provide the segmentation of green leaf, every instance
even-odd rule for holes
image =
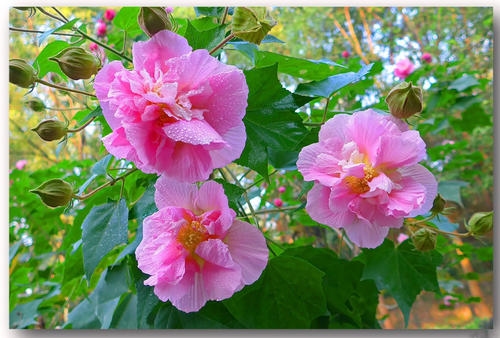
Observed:
[[[213,17],[203,17],[198,19],[192,20],[189,21],[194,28],[200,32],[209,30],[218,27],[219,25],[220,24],[216,23]]]
[[[128,218],[128,209],[125,199],[121,199],[118,203],[114,202],[108,203],[94,207],[86,217],[82,225],[82,243],[84,267],[87,280],[89,280],[95,269],[103,257],[113,249],[116,245],[127,242]]]
[[[133,38],[142,33],[142,31],[138,23],[137,18],[141,7],[122,7],[120,11],[118,12],[113,20],[113,25],[127,32],[129,38]]]
[[[361,78],[369,73],[373,65],[373,63],[366,65],[362,66],[360,70],[356,72],[350,72],[333,75],[323,80],[319,81],[311,81],[313,82],[299,84],[295,93],[308,96],[313,96],[330,97],[332,94],[348,85],[359,81]]]
[[[230,208],[231,208],[237,212],[239,212],[239,209],[237,203],[241,201],[242,196],[245,191],[246,190],[234,184],[229,183],[226,181],[222,179],[215,179],[215,181],[223,185],[225,195],[227,196]]]
[[[84,123],[90,119],[94,117],[96,117],[103,116],[102,109],[100,106],[98,106],[81,120],[80,123]]]
[[[197,16],[207,16],[218,17],[216,18],[222,17],[223,13],[224,13],[225,7],[194,7],[196,15]]]
[[[301,117],[294,112],[313,98],[306,97],[294,94],[283,88],[277,77],[277,64],[269,67],[257,68],[245,72],[246,80],[249,88],[248,105],[244,121],[246,129],[247,139],[245,147],[241,156],[236,163],[255,170],[268,180],[268,149],[270,148],[281,151],[293,151],[298,150],[298,145],[307,136],[308,130],[304,127]]]
[[[361,280],[363,269],[363,263],[355,261],[349,261],[337,258],[337,256],[332,250],[325,248],[314,248],[310,246],[306,246],[287,250],[281,255],[288,255],[304,259],[325,273],[323,283],[323,287],[327,301],[328,309],[331,315],[330,324],[330,328],[338,328],[348,325],[354,328],[378,328],[376,316],[376,311],[378,303],[378,291],[375,284],[372,280]]]
[[[287,74],[308,80],[322,80],[330,76],[335,73],[336,66],[346,68],[332,62],[323,61],[316,61],[292,57],[265,51],[255,51],[255,66],[260,68],[273,65],[278,62],[278,72]]]
[[[429,252],[424,253],[415,249],[410,239],[395,247],[393,242],[386,239],[383,244],[374,249],[363,249],[362,258],[365,262],[365,267],[363,273],[363,279],[373,279],[379,290],[385,289],[394,297],[404,316],[406,326],[408,324],[411,308],[417,296],[422,290],[433,291],[439,293],[439,285],[437,280],[436,271],[437,266],[441,263],[442,258],[440,254],[434,250]]]
[[[39,305],[43,302],[44,299],[39,299],[23,304],[19,304],[10,312],[9,319],[9,327],[12,329],[21,329],[33,324],[37,324],[36,318],[39,316],[38,309]]]
[[[469,74],[463,74],[460,78],[452,82],[448,87],[448,89],[452,90],[454,89],[460,92],[465,90],[468,88],[479,85],[479,83],[477,79],[473,76]]]
[[[153,287],[151,286],[144,285],[144,281],[149,278],[149,275],[144,274],[137,266],[137,262],[135,257],[131,257],[129,262],[131,270],[135,285],[137,297],[137,304],[136,311],[137,315],[135,324],[136,328],[141,329],[151,328],[153,326],[148,322],[148,318],[153,309],[161,302],[155,294],[154,295]]]
[[[47,73],[52,72],[56,73],[61,76],[65,80],[67,80],[67,76],[62,72],[59,66],[56,62],[48,60],[51,57],[57,55],[61,51],[66,48],[70,46],[70,44],[64,41],[58,40],[47,44],[34,61],[33,66],[38,72],[38,77],[43,78]]]
[[[449,180],[447,181],[440,181],[438,184],[438,191],[445,200],[452,201],[457,203],[463,207],[463,203],[461,197],[461,191],[460,193],[461,188],[469,185],[469,183],[464,181],[456,180]]]
[[[136,321],[137,323],[137,303],[138,299],[136,295],[128,293],[124,296],[122,300],[114,311],[112,321],[109,328],[124,329],[137,329]]]
[[[199,49],[205,49],[210,50],[223,40],[225,35],[225,25],[219,25],[211,29],[200,31],[195,28],[191,22],[188,23],[184,37],[186,38],[189,44],[194,50]]]
[[[75,25],[78,20],[79,19],[74,19],[58,27],[49,30],[40,35],[39,39],[38,40],[38,44],[41,45],[44,40],[53,33],[57,32],[61,30],[66,30],[70,29]]]
[[[277,328],[281,329],[304,328],[310,328],[312,320],[327,313],[325,297],[322,286],[324,273],[309,263],[299,258],[288,256],[279,256],[271,259],[259,280],[253,284],[246,287],[231,298],[223,302],[233,316],[247,328],[256,329],[261,328]]]

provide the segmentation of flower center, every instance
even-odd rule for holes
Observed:
[[[344,181],[353,193],[360,194],[367,192],[371,189],[368,184],[374,177],[378,176],[377,172],[370,164],[366,164],[364,168],[364,172],[365,176],[361,178],[354,176],[348,176],[344,178]]]
[[[193,221],[188,223],[181,227],[177,236],[177,241],[182,244],[184,248],[188,250],[192,254],[193,254],[197,246],[203,241],[207,240],[209,237],[208,231],[204,225],[197,221]]]

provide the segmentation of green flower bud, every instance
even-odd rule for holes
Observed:
[[[164,7],[141,7],[138,17],[138,23],[142,30],[150,37],[151,37],[158,32],[164,30],[172,30],[172,22]]]
[[[63,123],[57,120],[46,120],[41,122],[38,126],[32,129],[34,131],[39,135],[42,140],[47,141],[51,141],[58,140],[62,138],[66,135],[68,131],[67,126]]]
[[[437,233],[431,229],[425,228],[421,228],[413,234],[411,238],[413,243],[417,250],[422,251],[428,251],[434,249],[436,246],[437,237]]]
[[[52,179],[45,182],[37,188],[29,192],[39,195],[44,204],[48,206],[53,208],[62,206],[66,206],[71,200],[74,193],[72,186],[68,183],[60,179]]]
[[[403,119],[408,118],[413,115],[421,112],[423,108],[423,94],[421,88],[413,86],[411,82],[407,83],[403,82],[396,86],[390,91],[385,100],[387,104],[392,115],[398,118]]]
[[[27,106],[27,107],[34,111],[39,112],[43,111],[46,108],[42,100],[36,97],[32,97],[28,99],[23,103]]]
[[[54,57],[50,57],[49,59],[58,63],[64,74],[74,80],[85,79],[89,79],[93,75],[97,73],[101,66],[100,61],[96,56],[88,52],[84,49],[80,47],[68,47],[60,52],[59,54]]]
[[[493,211],[488,212],[478,212],[472,215],[466,227],[469,232],[474,236],[481,235],[485,234],[492,230],[493,224]]]
[[[25,61],[20,59],[10,59],[9,62],[9,82],[23,88],[28,88],[32,86],[35,82],[36,78],[36,72],[34,68]]]
[[[445,201],[439,193],[435,198],[433,202],[433,205],[430,211],[433,214],[437,214],[441,213],[444,209],[445,208],[446,200]]]
[[[265,7],[238,7],[234,10],[234,14],[232,18],[232,33],[243,40],[256,44],[260,44],[261,42],[268,33],[277,23],[270,15],[268,11]]]

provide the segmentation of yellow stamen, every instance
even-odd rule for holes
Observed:
[[[206,227],[197,221],[193,221],[188,223],[181,227],[177,236],[177,241],[182,244],[184,248],[188,250],[192,255],[201,241],[206,241],[209,237]]]

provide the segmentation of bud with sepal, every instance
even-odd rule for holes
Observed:
[[[412,241],[416,249],[420,251],[428,251],[432,250],[436,247],[437,237],[437,233],[429,228],[422,228],[417,231],[411,236]]]
[[[43,203],[50,207],[54,208],[68,205],[72,199],[74,194],[74,191],[71,185],[63,180],[59,179],[52,179],[45,182],[36,189],[29,191],[36,194],[41,198]]]
[[[404,119],[408,118],[415,114],[420,113],[423,109],[423,94],[421,88],[415,86],[410,82],[402,82],[396,86],[390,91],[385,100],[392,115],[397,118]]]
[[[442,198],[442,197],[439,193],[435,198],[433,202],[433,205],[430,211],[431,213],[435,215],[440,213],[443,212],[444,209],[446,204],[446,200]]]
[[[44,102],[40,99],[36,97],[32,97],[24,101],[25,106],[29,108],[34,111],[39,112],[40,112],[46,109]]]
[[[240,39],[259,45],[268,33],[277,23],[271,16],[266,7],[237,7],[234,11],[232,19],[232,34]]]
[[[165,8],[159,7],[141,7],[138,17],[138,23],[142,30],[150,37],[151,37],[158,32],[164,30],[172,30],[172,20],[170,15]]]
[[[493,226],[493,211],[488,212],[478,212],[473,214],[469,221],[466,225],[467,230],[474,236],[483,235],[487,233],[492,230]]]
[[[27,88],[32,87],[35,82],[37,78],[35,69],[25,61],[20,59],[10,59],[9,62],[9,82],[23,88]]]
[[[100,60],[94,55],[88,52],[84,49],[80,47],[68,47],[55,56],[48,59],[58,63],[64,74],[74,80],[85,79],[89,79],[93,75],[97,74],[101,66]]]
[[[68,132],[67,125],[60,121],[53,119],[49,119],[51,120],[46,120],[41,122],[38,126],[31,130],[34,131],[39,135],[42,140],[47,141],[53,141],[58,140],[66,136]]]

